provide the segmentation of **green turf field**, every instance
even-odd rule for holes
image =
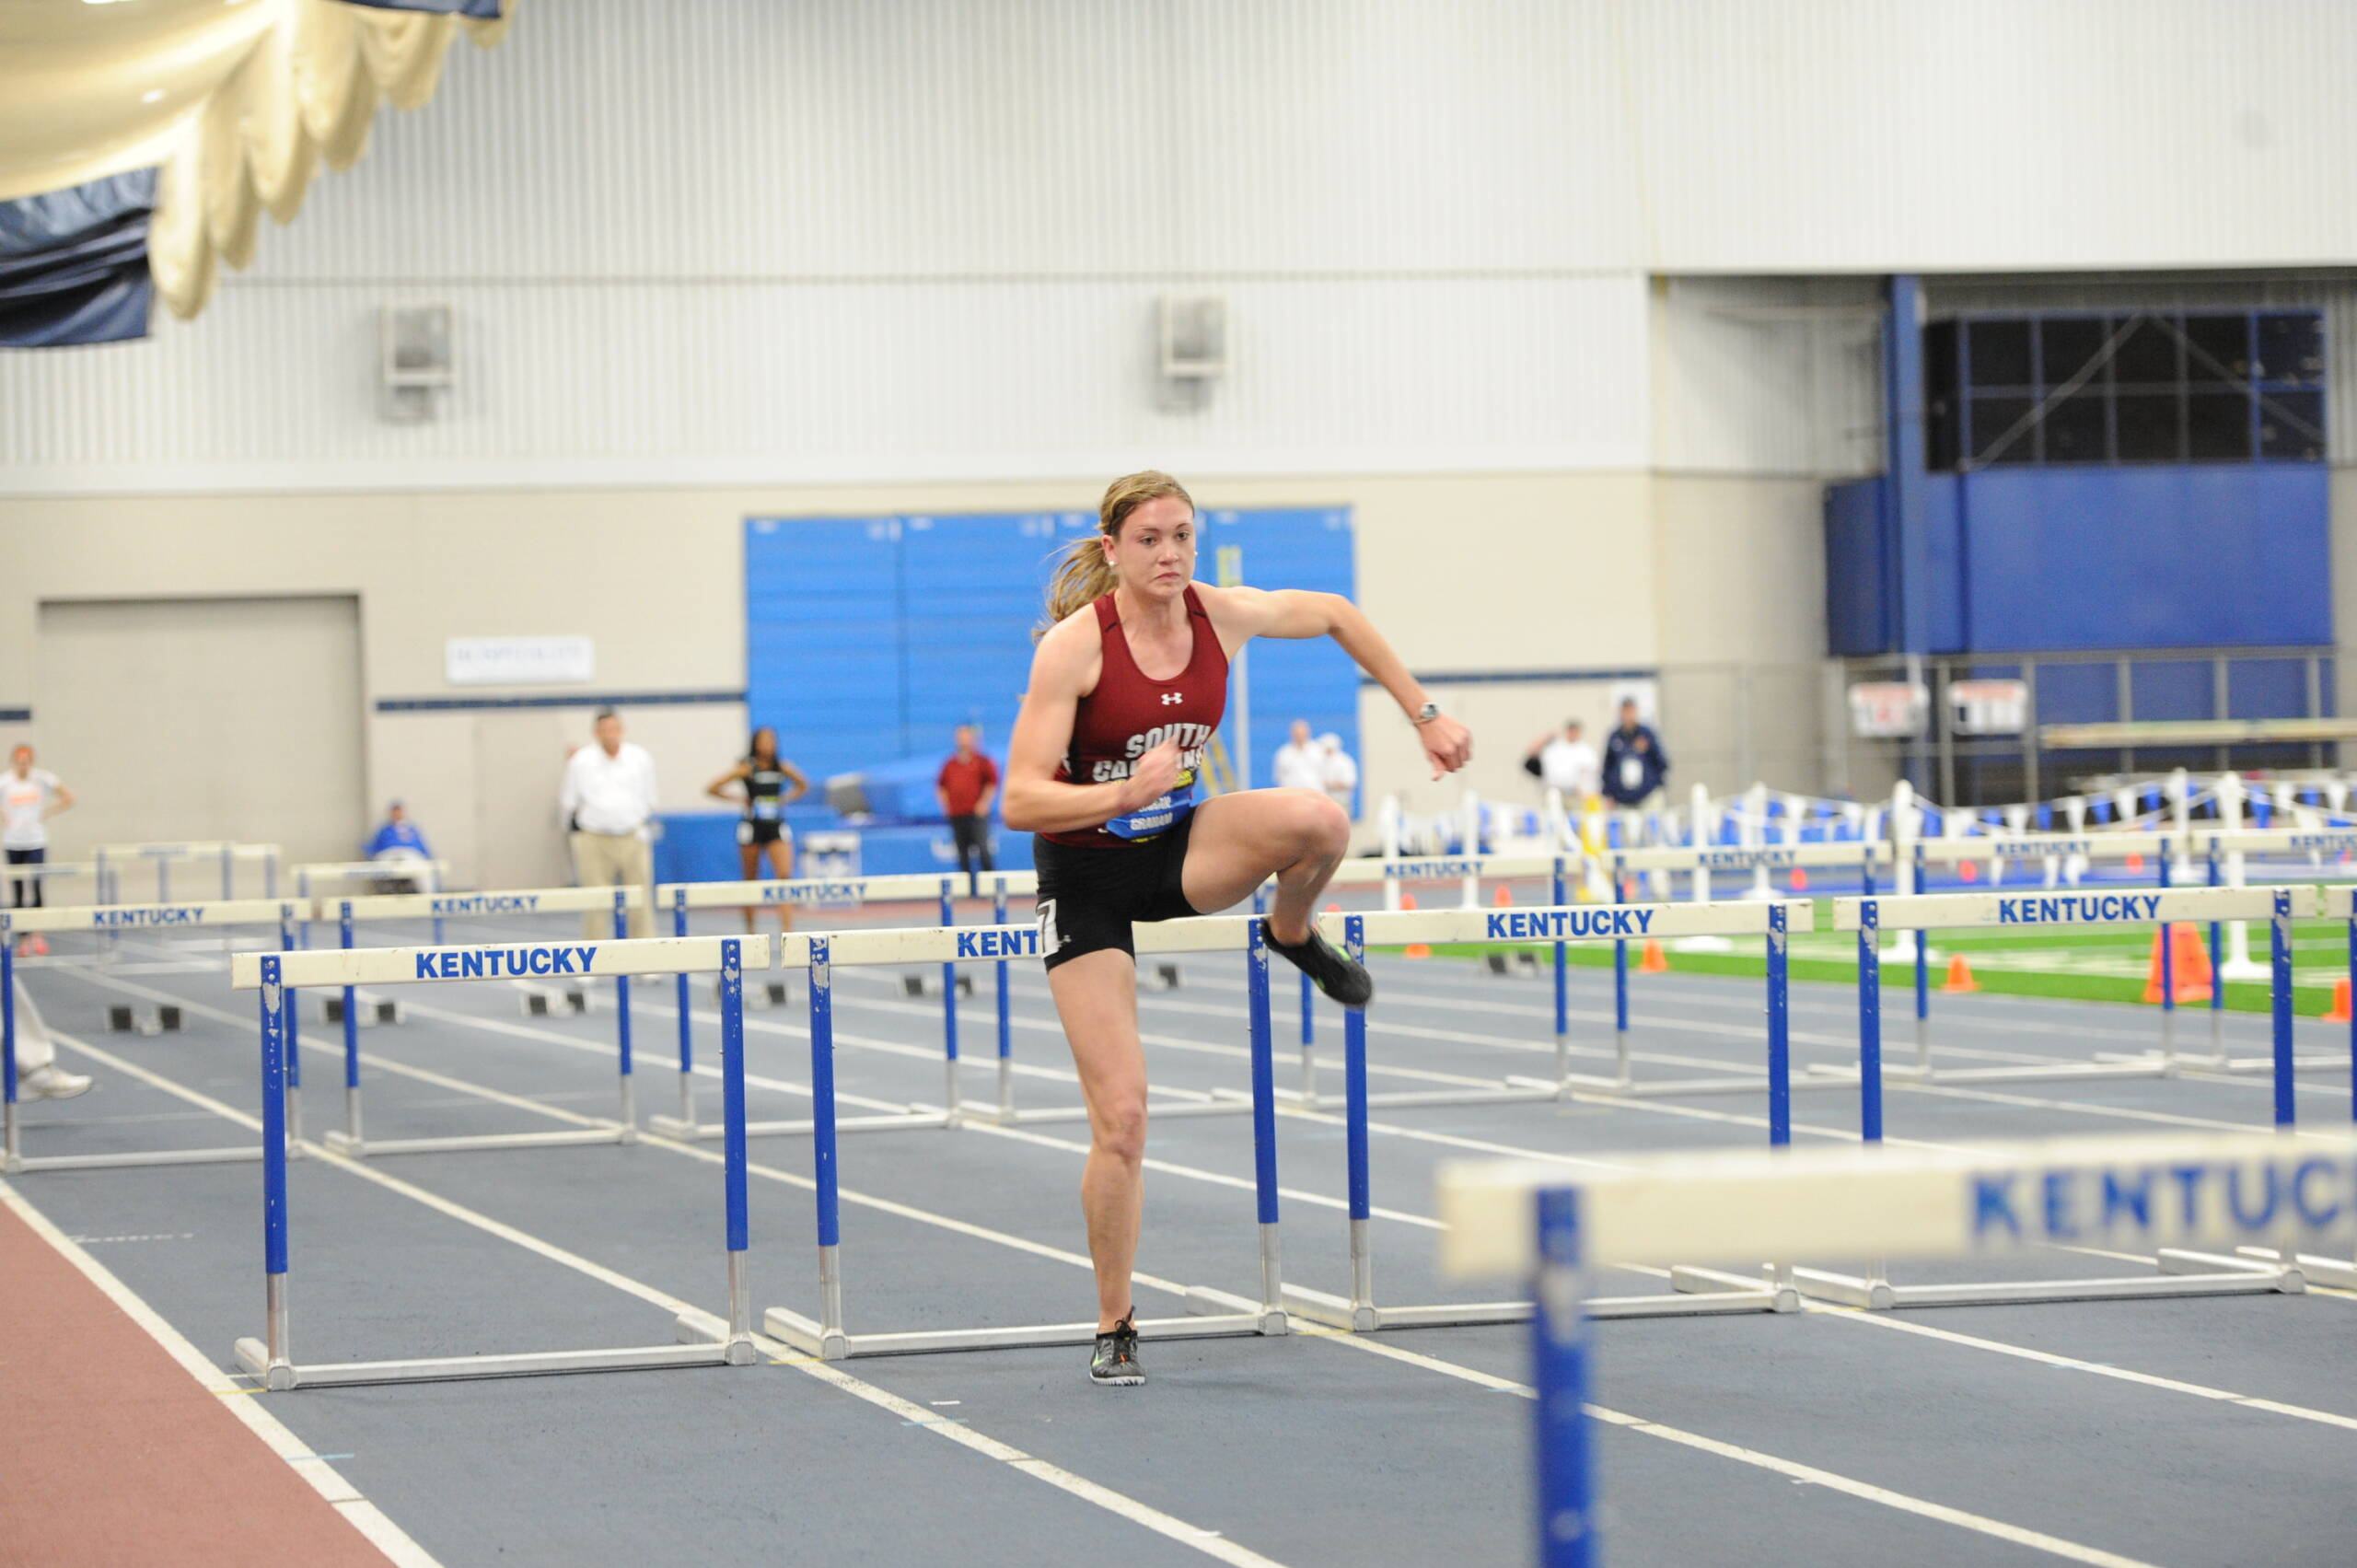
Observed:
[[[1934,988],[1941,986],[1951,957],[1964,956],[1982,993],[2141,1004],[2153,955],[2153,930],[2049,927],[2032,935],[1980,929],[1931,933]],[[2321,919],[2297,922],[2293,930],[2294,1008],[2302,1016],[2326,1012],[2335,982],[2350,975],[2346,923]],[[1831,918],[1829,900],[1817,900],[1817,931],[1794,937],[1790,970],[1793,980],[1835,982],[1854,988],[1857,973],[1855,935],[1825,930]],[[1681,952],[1674,940],[1666,946],[1673,972],[1760,977],[1765,967],[1756,941],[1737,938],[1736,952]],[[1552,962],[1548,948],[1518,944],[1450,944],[1434,947],[1434,958],[1478,958],[1489,953],[1535,949],[1542,965]],[[2224,1005],[2230,1010],[2263,1013],[2270,1006],[2266,981],[2229,981]],[[1583,968],[1610,967],[1610,945],[1571,945],[1569,961]],[[1912,965],[1885,958],[1884,988],[1912,987]],[[2267,962],[2269,935],[2264,923],[2250,925],[2250,957]],[[1631,943],[1631,964],[1633,976],[1638,956]],[[1897,936],[1886,935],[1886,952]]]

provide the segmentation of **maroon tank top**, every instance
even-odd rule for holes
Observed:
[[[1199,785],[1204,753],[1224,714],[1228,659],[1194,586],[1183,589],[1193,642],[1187,666],[1174,679],[1153,681],[1138,668],[1119,620],[1114,595],[1109,594],[1093,602],[1101,641],[1101,670],[1096,688],[1077,703],[1071,743],[1057,777],[1084,785],[1126,779],[1135,760],[1165,741],[1176,738],[1181,749],[1179,777],[1172,792],[1148,806],[1098,828],[1044,833],[1051,842],[1083,847],[1111,847],[1157,837],[1190,813],[1202,796]]]

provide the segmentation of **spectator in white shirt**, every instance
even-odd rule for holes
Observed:
[[[1523,764],[1526,772],[1539,779],[1546,787],[1561,792],[1568,809],[1575,813],[1583,808],[1586,800],[1600,792],[1600,760],[1595,747],[1584,739],[1581,722],[1568,719],[1561,732],[1543,736],[1531,744]]]
[[[1338,733],[1329,732],[1318,737],[1318,743],[1324,755],[1323,790],[1342,807],[1345,813],[1355,819],[1354,800],[1360,773],[1357,765],[1344,749],[1341,738]]]
[[[628,929],[634,938],[651,933],[652,859],[648,826],[656,807],[656,784],[653,760],[643,748],[624,741],[622,721],[612,710],[603,710],[595,719],[596,745],[576,749],[568,759],[559,801],[569,825],[577,879],[582,886],[637,886],[646,889],[646,904],[632,912]],[[610,935],[612,928],[610,914],[593,912],[584,916],[585,936]]]
[[[1289,743],[1278,749],[1273,759],[1273,784],[1281,788],[1303,788],[1324,793],[1326,766],[1324,750],[1313,738],[1306,720],[1297,719],[1291,724]]]
[[[21,744],[14,749],[8,772],[0,775],[0,846],[4,846],[9,866],[43,865],[50,843],[48,819],[74,806],[74,796],[52,772],[36,767],[33,747]],[[41,877],[38,872],[14,878],[13,895],[15,908],[41,907],[43,901]],[[19,941],[19,951],[39,955],[48,952],[45,938],[32,933]]]

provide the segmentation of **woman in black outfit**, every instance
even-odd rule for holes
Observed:
[[[764,854],[776,880],[793,877],[794,851],[793,837],[783,818],[784,807],[808,793],[808,780],[794,764],[779,756],[776,730],[764,725],[752,733],[747,756],[707,785],[707,795],[722,800],[742,800],[745,813],[737,831],[742,879],[758,880]],[[793,929],[792,906],[780,903],[777,908],[782,930]],[[743,911],[747,932],[755,931],[758,909],[749,905]],[[734,793],[727,787],[733,784],[742,787]]]

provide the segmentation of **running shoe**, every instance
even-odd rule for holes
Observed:
[[[1131,1317],[1126,1315],[1113,1329],[1097,1335],[1089,1376],[1094,1385],[1109,1387],[1143,1385],[1147,1379],[1134,1356],[1138,1337]]]
[[[1306,940],[1298,945],[1288,945],[1276,938],[1267,917],[1260,922],[1262,936],[1267,947],[1309,976],[1319,990],[1329,998],[1347,1007],[1364,1007],[1371,999],[1375,990],[1368,970],[1332,947],[1312,925]]]
[[[92,1088],[93,1081],[89,1076],[66,1073],[52,1064],[46,1064],[18,1077],[18,1098],[27,1100],[71,1098]]]

